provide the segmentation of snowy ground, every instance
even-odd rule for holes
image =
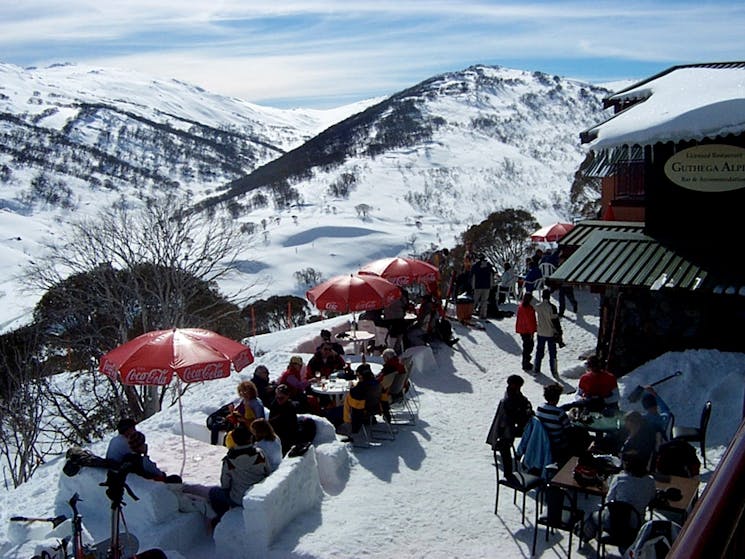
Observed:
[[[532,541],[533,499],[528,500],[526,525],[520,523],[520,507],[513,505],[510,492],[501,493],[499,515],[494,515],[494,466],[490,447],[484,441],[497,404],[504,391],[506,376],[520,371],[520,342],[514,331],[514,319],[490,320],[483,331],[454,325],[460,341],[453,349],[440,345],[434,347],[438,367],[413,378],[421,397],[420,421],[413,427],[402,427],[396,439],[368,449],[350,449],[351,475],[337,494],[326,494],[320,508],[297,518],[271,546],[269,558],[469,558],[528,558]],[[669,354],[646,364],[622,380],[622,395],[636,387],[680,369],[684,375],[657,387],[676,415],[676,425],[696,425],[705,400],[714,401],[707,454],[709,468],[702,471],[702,482],[707,481],[737,427],[742,411],[745,355],[703,350]],[[297,347],[315,337],[322,327],[344,323],[344,318],[254,338],[250,343],[257,357],[254,365],[231,378],[196,386],[183,397],[185,424],[202,425],[207,414],[221,404],[232,399],[238,378],[249,378],[256,364],[267,364],[273,378],[278,376]],[[13,491],[0,491],[0,555],[9,559],[30,557],[29,547],[9,543],[7,533],[9,515],[50,516],[54,507],[62,460],[43,466],[32,481]],[[596,296],[580,291],[580,315],[569,312],[563,322],[567,345],[559,354],[561,374],[567,385],[574,386],[583,369],[579,356],[594,349],[598,324]],[[147,435],[152,457],[168,472],[178,472],[181,466],[178,408],[170,408],[140,426]],[[208,447],[189,438],[184,476],[189,481],[216,483],[222,448]],[[537,556],[552,557],[566,555],[566,534],[554,534],[545,545],[543,531],[539,535]],[[542,386],[552,380],[527,376],[523,391],[536,406],[542,402]],[[208,539],[191,549],[186,559],[216,557]],[[102,518],[83,520],[92,524],[106,519],[109,511],[102,511]],[[103,454],[105,441],[93,448]],[[168,552],[170,558],[184,555]]]

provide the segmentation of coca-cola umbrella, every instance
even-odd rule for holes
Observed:
[[[433,265],[422,260],[412,258],[400,257],[393,257],[376,260],[360,268],[359,275],[376,275],[384,278],[396,285],[400,287],[405,287],[414,283],[422,283],[426,284],[434,282],[439,279],[439,270]]]
[[[369,310],[381,309],[389,305],[401,296],[401,291],[396,285],[381,277],[373,275],[359,275],[352,274],[334,277],[312,288],[306,292],[307,299],[319,309],[341,313],[345,313]]]
[[[170,384],[175,373],[178,382],[192,383],[228,377],[231,372],[231,365],[237,372],[252,363],[254,359],[249,347],[209,330],[190,328],[174,328],[170,329],[147,332],[119,346],[101,357],[99,361],[99,370],[113,380],[128,385],[149,385],[164,386]],[[182,473],[185,462],[185,443],[183,425],[183,413],[180,397],[180,390],[178,390],[183,454]]]
[[[574,228],[574,224],[568,223],[560,223],[558,222],[539,229],[530,235],[531,241],[536,242],[557,242],[563,238],[566,234]]]

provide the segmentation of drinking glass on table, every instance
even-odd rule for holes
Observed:
[[[320,370],[316,370],[315,373],[315,377],[317,382],[320,381],[321,376],[321,372]]]

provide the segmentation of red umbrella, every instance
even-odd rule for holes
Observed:
[[[574,224],[568,223],[554,223],[554,224],[543,227],[531,234],[531,241],[536,242],[557,242],[565,236],[570,231],[574,228]]]
[[[361,268],[358,273],[361,275],[376,275],[384,278],[398,286],[404,287],[414,283],[431,283],[435,281],[439,278],[439,271],[436,267],[429,263],[418,259],[398,257],[392,258],[385,258],[374,261]]]
[[[170,383],[175,372],[182,381],[189,383],[229,377],[231,363],[237,372],[255,360],[249,347],[208,330],[189,328],[152,331],[139,336],[117,347],[100,358],[99,370],[114,380],[120,380],[123,384],[136,385],[166,385]]]
[[[101,357],[99,361],[99,370],[112,379],[130,385],[169,385],[175,372],[178,381],[189,383],[229,377],[232,365],[237,372],[253,362],[254,358],[249,347],[211,331],[192,328],[174,328],[166,330],[152,331],[139,336],[119,346]],[[183,476],[186,454],[183,420],[183,413],[179,391],[179,407],[182,443],[182,459],[181,475]]]
[[[343,313],[380,309],[386,307],[401,296],[400,289],[386,279],[372,275],[345,275],[332,278],[314,287],[306,292],[307,299],[319,309]]]

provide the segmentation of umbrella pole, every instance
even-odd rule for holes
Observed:
[[[176,374],[177,378],[177,389],[180,424],[181,428],[182,450],[182,462],[180,471],[180,475],[183,479],[186,458],[185,439],[183,419],[183,410],[181,398],[181,392],[180,387],[181,383],[180,378]]]

